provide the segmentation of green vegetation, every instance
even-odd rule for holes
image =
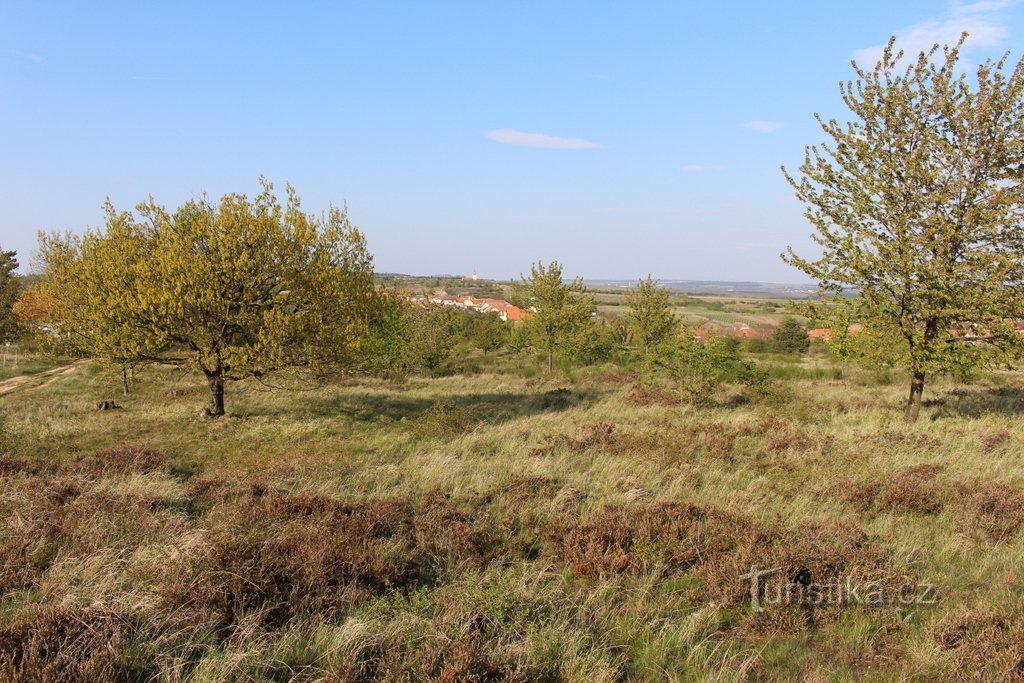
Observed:
[[[548,373],[553,372],[553,363],[556,353],[567,356],[583,353],[593,340],[592,319],[595,309],[593,298],[579,278],[570,283],[563,282],[561,265],[555,261],[546,266],[540,262],[533,264],[529,278],[523,277],[513,298],[523,306],[535,312],[523,325],[524,336],[528,343],[546,355]]]
[[[678,334],[679,322],[672,310],[670,302],[670,293],[659,285],[648,275],[647,279],[639,281],[636,288],[626,291],[625,300],[629,310],[623,318],[631,340],[638,348],[644,356],[649,356],[653,350],[668,343]]]
[[[814,317],[852,316],[869,331],[874,341],[863,348],[881,361],[910,369],[910,390],[905,413],[907,420],[918,419],[926,379],[938,372],[964,372],[1000,357],[1001,346],[1018,346],[1019,338],[1009,321],[1021,317],[1020,291],[1024,278],[1020,214],[1024,201],[1024,185],[1020,181],[1024,127],[1024,60],[1006,74],[1004,60],[983,62],[970,82],[958,63],[966,33],[957,46],[933,50],[907,62],[891,41],[872,71],[855,66],[858,81],[841,85],[842,98],[852,114],[851,123],[818,119],[830,143],[809,148],[798,180],[786,175],[806,209],[824,254],[816,260],[801,259],[790,250],[787,260],[820,283],[825,301],[814,309]],[[986,337],[987,344],[963,343],[970,332]],[[857,289],[856,297],[844,296],[848,289]]]
[[[810,345],[810,340],[807,332],[797,320],[791,317],[786,317],[773,332],[772,343],[773,350],[782,353],[803,353],[807,351]]]
[[[16,252],[0,250],[0,343],[14,341],[20,333],[20,325],[13,309],[21,292],[21,287],[15,273],[18,267]]]
[[[44,236],[41,245],[46,277],[41,290],[54,304],[50,324],[66,349],[125,368],[141,362],[187,362],[205,374],[210,390],[209,415],[224,415],[225,382],[252,377],[264,380],[288,370],[312,372],[352,365],[377,308],[371,259],[362,236],[342,210],[333,207],[322,219],[302,212],[297,194],[288,186],[286,206],[280,205],[269,183],[261,179],[262,192],[252,200],[243,195],[225,195],[217,205],[204,198],[193,200],[171,213],[151,200],[138,206],[139,217],[106,205],[105,229],[83,235]]]
[[[842,90],[856,123],[822,122],[835,147],[811,148],[795,187],[817,229],[821,260],[788,259],[821,281],[826,296],[804,310],[827,327],[832,339],[812,346],[802,319],[785,316],[778,300],[689,296],[664,290],[649,276],[629,292],[589,292],[580,279],[565,283],[560,263],[536,263],[518,285],[374,275],[363,237],[340,209],[319,218],[303,213],[291,188],[283,207],[265,181],[260,196],[193,200],[171,213],[149,200],[133,214],[108,209],[104,230],[42,237],[43,276],[21,295],[12,254],[0,252],[0,314],[31,342],[91,358],[48,371],[35,354],[0,385],[0,681],[395,681],[1020,680],[1024,675],[1024,460],[1024,378],[1005,340],[1020,312],[1019,172],[1024,65],[1004,77],[1002,63],[983,63],[976,91],[956,71],[958,48],[924,55],[900,74],[891,44],[879,66]],[[440,286],[515,300],[519,323],[410,295]],[[141,364],[148,364],[119,405],[109,399]],[[912,385],[904,421],[895,410],[901,380]],[[226,381],[233,381],[231,414],[223,405]],[[206,395],[212,404],[202,416],[190,407]]]
[[[742,383],[724,379],[698,407],[647,384],[623,383],[621,368],[599,367],[541,380],[518,376],[514,355],[503,355],[492,373],[404,381],[340,380],[303,393],[268,392],[254,379],[236,383],[233,416],[209,422],[193,415],[189,401],[206,393],[204,377],[179,367],[150,367],[119,411],[96,412],[92,401],[119,389],[118,377],[98,365],[83,366],[44,388],[23,390],[6,409],[0,463],[0,505],[3,515],[0,678],[76,680],[539,680],[856,680],[998,678],[1017,663],[1024,618],[1018,559],[1024,551],[1024,472],[1018,450],[1023,375],[1002,373],[969,385],[938,381],[921,426],[904,424],[893,412],[898,393],[855,367],[848,382],[791,377],[784,398],[767,401]],[[796,577],[848,576],[893,591],[902,585],[934,584],[937,604],[790,604],[754,612],[744,575],[753,566],[783,568],[766,581],[770,595]],[[829,364],[819,354],[783,362],[806,373]]]

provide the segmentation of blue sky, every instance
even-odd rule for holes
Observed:
[[[811,114],[843,115],[836,84],[851,75],[850,57],[867,59],[894,33],[911,51],[955,39],[963,28],[972,32],[968,61],[1022,50],[1024,11],[1018,3],[992,0],[970,3],[867,0],[847,3],[531,2],[60,3],[0,1],[0,245],[29,261],[37,230],[78,230],[101,223],[100,205],[108,195],[119,208],[130,208],[150,194],[171,207],[199,193],[255,192],[261,173],[280,185],[293,183],[310,212],[347,201],[352,219],[366,233],[378,270],[420,274],[477,272],[486,277],[515,277],[533,261],[559,259],[569,274],[597,278],[635,278],[803,281],[777,257],[788,244],[808,253],[810,230],[778,167],[799,165],[804,146],[821,138]]]

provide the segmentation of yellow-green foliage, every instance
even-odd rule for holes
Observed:
[[[639,281],[636,286],[625,293],[624,302],[629,309],[623,318],[632,342],[637,345],[644,355],[649,354],[656,347],[672,342],[679,329],[679,320],[673,311],[670,301],[670,292],[656,283],[649,274],[646,279]]]
[[[42,236],[42,253],[46,268],[45,293],[54,300],[53,323],[58,338],[83,354],[120,363],[180,357],[205,374],[210,384],[213,414],[223,414],[224,381],[266,376],[288,369],[318,370],[352,362],[364,339],[376,305],[371,259],[361,233],[351,224],[344,209],[332,208],[321,218],[302,212],[297,194],[289,186],[285,205],[281,205],[266,180],[261,193],[253,198],[231,193],[215,203],[204,197],[189,201],[172,213],[151,199],[137,206],[138,215],[116,211],[108,202],[106,226],[80,236]]]
[[[552,372],[554,355],[572,356],[587,348],[593,334],[592,315],[595,309],[594,298],[587,290],[581,278],[577,278],[569,283],[563,282],[563,268],[559,262],[554,261],[546,266],[541,262],[531,265],[530,278],[523,277],[514,295],[517,302],[533,313],[522,325],[523,333],[533,346],[547,355],[548,371]]]
[[[808,148],[798,178],[786,175],[804,205],[822,253],[817,259],[801,258],[791,251],[783,258],[817,281],[832,305],[820,310],[825,315],[851,307],[876,341],[863,347],[872,356],[909,368],[912,380],[906,418],[917,419],[926,378],[936,373],[975,367],[989,359],[995,344],[962,343],[967,332],[1014,344],[1020,340],[1009,321],[1022,316],[1021,285],[1024,280],[1020,214],[1024,201],[1024,185],[1019,181],[1023,157],[1019,141],[1024,133],[1024,60],[1007,70],[1006,59],[983,62],[969,79],[958,59],[967,34],[956,45],[904,57],[892,40],[873,69],[855,66],[857,80],[841,84],[841,94],[850,114],[850,122],[818,118],[828,143]],[[852,300],[844,295],[851,289],[858,293]]]

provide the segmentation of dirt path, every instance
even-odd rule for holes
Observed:
[[[47,386],[59,378],[72,372],[86,361],[80,360],[70,364],[37,373],[9,378],[0,382],[0,396],[4,396],[20,389],[28,389],[39,388]]]

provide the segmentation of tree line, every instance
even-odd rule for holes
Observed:
[[[81,234],[48,234],[39,239],[44,279],[16,304],[68,352],[101,360],[120,369],[126,385],[137,366],[152,362],[188,364],[203,373],[210,387],[210,415],[225,413],[225,383],[248,378],[267,383],[313,380],[329,372],[438,370],[458,343],[469,343],[486,353],[502,348],[536,350],[552,372],[556,361],[591,362],[622,351],[687,383],[724,373],[751,378],[758,373],[740,363],[727,341],[681,333],[667,292],[649,276],[626,294],[625,316],[612,322],[596,315],[595,299],[580,279],[565,281],[560,263],[536,263],[513,289],[512,301],[533,314],[519,325],[506,325],[492,316],[470,316],[413,307],[397,293],[376,283],[365,239],[341,208],[318,215],[306,213],[291,186],[281,202],[264,179],[261,192],[253,198],[233,193],[214,201],[202,196],[172,211],[149,200],[126,212],[106,204],[104,227]],[[857,78],[839,85],[848,121],[818,119],[826,142],[809,146],[796,175],[782,170],[805,209],[821,253],[807,258],[789,250],[782,258],[817,281],[821,293],[801,311],[832,330],[832,347],[841,360],[854,357],[908,369],[910,378],[905,417],[917,419],[926,382],[934,374],[963,372],[986,364],[1016,362],[1022,340],[1016,323],[1024,318],[1024,188],[1024,61],[1010,69],[1006,58],[980,63],[971,79],[960,65],[961,42],[908,57],[890,43],[872,70],[852,64]],[[12,251],[0,253],[0,332],[13,335],[17,261]],[[779,327],[773,345],[789,352],[807,348],[806,332],[793,319]],[[855,322],[862,330],[854,340],[848,332]]]

